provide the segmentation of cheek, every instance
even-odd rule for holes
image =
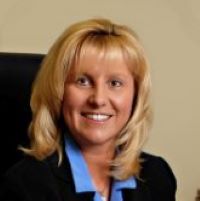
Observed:
[[[62,109],[65,120],[70,117],[69,116],[69,115],[72,111],[73,110],[76,99],[73,98],[75,97],[71,95],[71,91],[67,89],[66,88],[64,93],[63,100],[63,107]]]
[[[63,108],[63,113],[68,110],[69,107],[70,109],[70,101],[71,103],[70,97],[68,93],[64,92],[63,101],[63,106],[62,110]]]
[[[69,129],[73,129],[74,126],[76,121],[75,120],[75,111],[77,103],[77,99],[73,98],[75,97],[71,95],[71,92],[70,94],[68,90],[66,94],[66,92],[64,93],[63,102],[62,110],[64,121],[66,125]]]
[[[69,87],[65,89],[63,100],[63,112],[65,116],[65,113],[69,115],[75,111],[80,110],[80,109],[82,106],[84,102],[84,96],[77,90],[72,87]]]
[[[66,87],[65,88],[63,98],[64,104],[67,105],[73,102],[74,95],[73,97],[72,95],[74,94],[74,90],[72,86],[69,84],[64,86]]]
[[[67,98],[64,98],[63,101],[62,111],[65,123],[68,124],[69,118],[70,114],[69,116],[71,106],[68,104],[69,102]]]
[[[125,94],[121,94],[118,98],[117,96],[116,103],[116,104],[119,110],[123,113],[128,115],[129,116],[131,114],[132,110],[134,94],[132,93],[123,93]]]

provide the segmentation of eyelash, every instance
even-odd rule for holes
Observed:
[[[121,87],[123,84],[123,82],[119,80],[111,80],[110,82],[110,86],[113,87]]]
[[[92,84],[90,79],[87,77],[81,76],[83,77],[79,77],[76,79],[76,83],[81,86],[90,86]],[[110,87],[115,88],[120,87],[124,84],[123,83],[121,80],[117,80],[113,79],[114,80],[109,80],[108,83]]]
[[[79,85],[84,86],[88,86],[90,84],[90,80],[86,77],[82,76],[83,77],[79,77],[76,79],[76,83]],[[86,82],[87,82],[87,83],[86,84]]]

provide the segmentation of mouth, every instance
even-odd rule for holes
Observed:
[[[111,118],[112,116],[112,115],[100,113],[81,113],[82,116],[90,120],[97,121],[98,122],[102,122],[107,120]]]

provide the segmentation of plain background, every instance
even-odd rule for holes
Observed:
[[[153,96],[152,100],[154,109],[154,122],[150,137],[145,149],[152,153],[163,156],[170,164],[178,180],[178,186],[177,201],[191,201],[195,199],[196,191],[200,186],[200,95],[199,91],[200,87],[200,0],[0,0],[0,52],[9,52],[46,53],[54,41],[63,31],[67,26],[74,22],[94,17],[104,17],[109,18],[115,22],[125,24],[133,28],[137,32],[141,39],[145,48],[150,61],[151,67],[153,87]]]

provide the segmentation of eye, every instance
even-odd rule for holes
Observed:
[[[110,86],[113,87],[121,87],[123,84],[123,82],[119,80],[111,80],[110,82]]]
[[[91,83],[90,82],[89,78],[86,76],[80,76],[76,79],[76,83],[81,86],[90,86]]]

